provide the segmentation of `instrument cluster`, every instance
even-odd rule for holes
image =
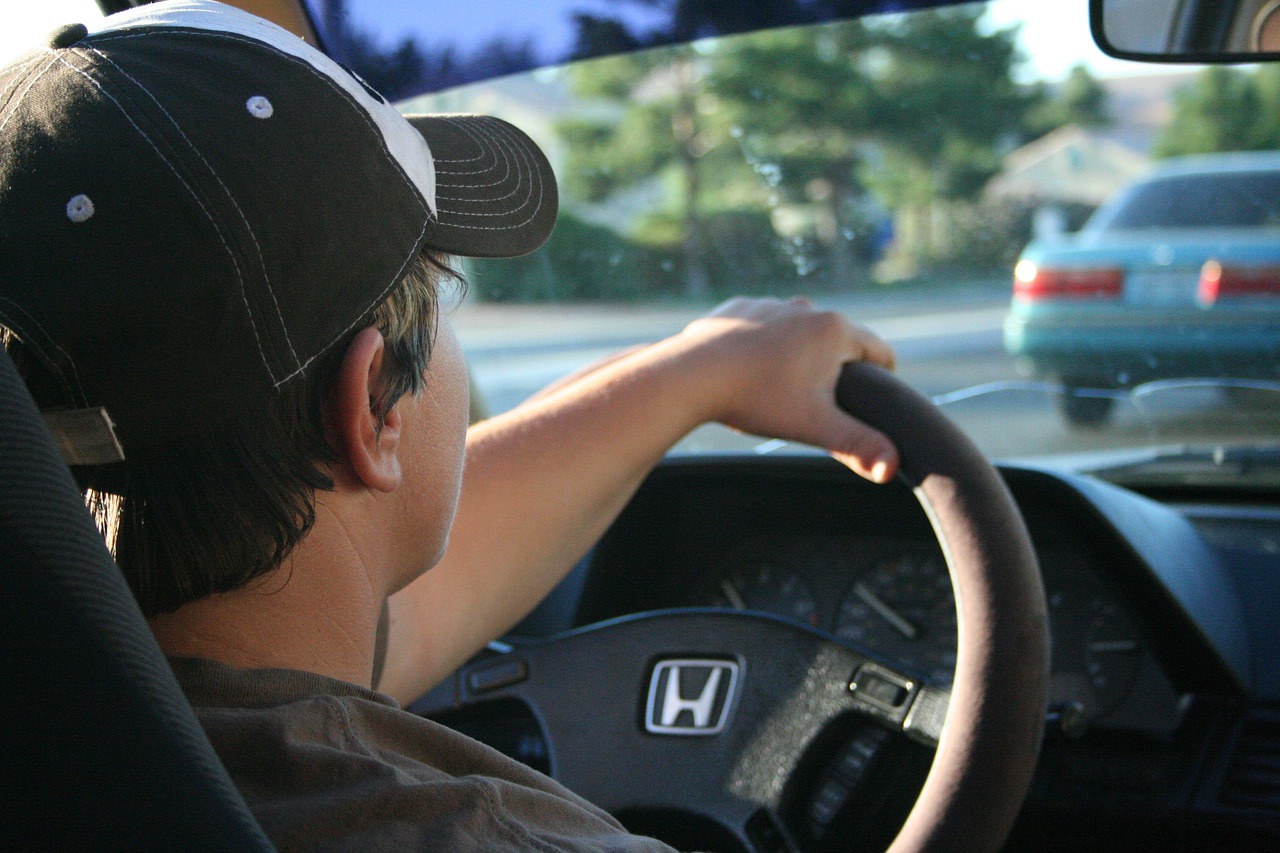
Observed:
[[[792,539],[744,540],[726,551],[708,570],[686,606],[714,606],[766,612],[823,631],[874,652],[933,684],[950,684],[956,660],[956,615],[951,583],[941,551],[934,542],[830,535],[799,535]],[[1086,559],[1069,551],[1041,554],[1054,645],[1050,705],[1073,704],[1092,722],[1116,715],[1145,674],[1150,685],[1162,683],[1139,621],[1123,604],[1119,596]]]

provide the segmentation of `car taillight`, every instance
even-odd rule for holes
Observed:
[[[1224,297],[1265,295],[1280,296],[1280,266],[1224,266],[1219,262],[1211,260],[1202,265],[1197,295],[1200,303],[1204,305],[1212,305]]]
[[[1014,297],[1027,301],[1058,299],[1105,299],[1120,298],[1123,289],[1124,271],[1116,268],[1086,268],[1068,269],[1041,267],[1030,261],[1022,260],[1015,267]]]

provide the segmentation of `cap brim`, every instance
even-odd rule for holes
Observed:
[[[436,181],[436,213],[426,227],[425,246],[449,254],[481,258],[512,257],[530,253],[547,240],[554,226],[558,205],[558,193],[554,175],[545,155],[527,135],[507,122],[488,116],[458,115],[410,115],[406,117],[428,143],[434,162]]]

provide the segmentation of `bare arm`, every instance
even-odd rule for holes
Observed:
[[[896,471],[897,455],[886,437],[844,414],[834,404],[834,387],[842,364],[859,359],[892,366],[893,354],[885,343],[833,313],[814,311],[806,301],[734,300],[669,339],[618,356],[514,410],[472,427],[460,504],[448,548],[442,562],[392,597],[388,655],[379,688],[404,702],[417,697],[489,641],[514,625],[545,596],[617,516],[647,473],[674,443],[702,422],[718,421],[746,432],[820,445],[864,476],[884,482]]]

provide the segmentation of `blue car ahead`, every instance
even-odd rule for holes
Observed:
[[[1057,380],[1063,385],[1062,412],[1071,424],[1096,427],[1106,421],[1113,399],[1104,395],[1077,394],[1078,389],[1126,388],[1146,381],[1179,377],[1225,377],[1280,380],[1280,152],[1209,155],[1171,160],[1125,189],[1100,208],[1077,235],[1029,244],[1016,266],[1012,306],[1004,328],[1005,345],[1024,373]]]

